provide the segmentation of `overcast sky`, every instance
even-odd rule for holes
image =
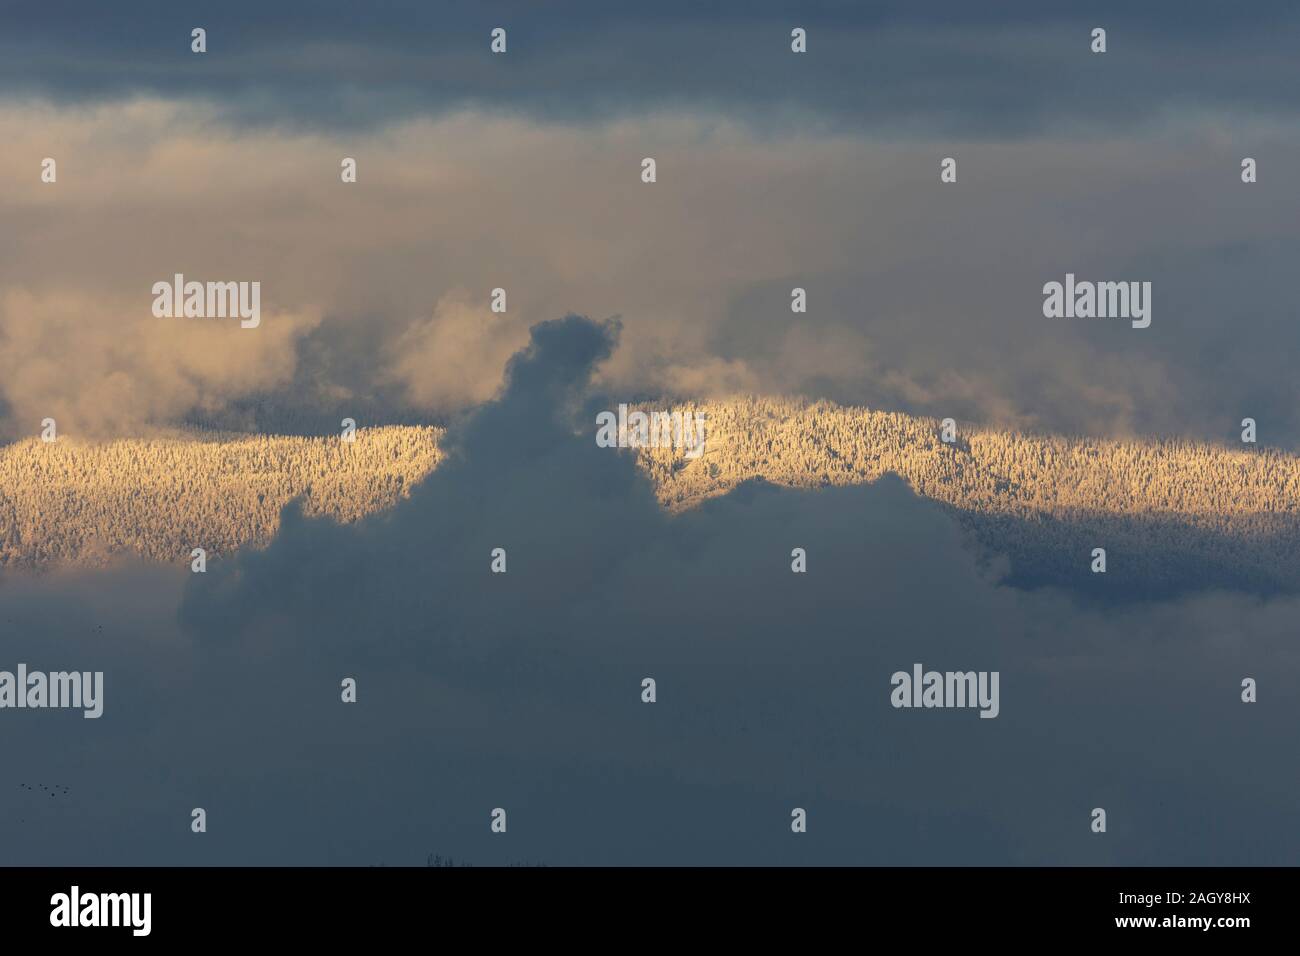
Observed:
[[[271,547],[215,561],[204,576],[158,566],[0,575],[0,668],[105,670],[104,717],[49,711],[0,711],[0,835],[6,863],[408,863],[438,852],[481,863],[1295,863],[1296,599],[1201,588],[1179,598],[1107,604],[1061,589],[1020,590],[988,576],[946,514],[896,481],[811,493],[749,485],[686,515],[666,516],[630,457],[575,434],[575,409],[600,398],[790,393],[1044,432],[1185,435],[1235,443],[1243,416],[1257,419],[1262,445],[1300,444],[1294,268],[1300,246],[1297,179],[1300,10],[1290,3],[1095,3],[1061,14],[1051,4],[891,3],[127,3],[13,4],[0,39],[0,439],[30,437],[52,416],[64,436],[127,437],[198,417],[272,430],[414,420],[452,423],[449,458],[395,510],[343,527],[288,512]],[[1001,670],[1001,715],[891,709],[889,675],[918,663],[941,670]],[[261,281],[261,326],[153,317],[151,285],[179,273],[195,281]],[[1065,277],[1152,283],[1152,323],[1043,317],[1042,286]],[[508,837],[489,834],[491,808],[509,811]],[[509,573],[489,574],[490,549],[508,548]],[[808,834],[790,834],[791,808],[808,809]],[[208,810],[209,833],[190,833],[190,808]],[[791,548],[808,549],[809,573],[790,573]],[[504,57],[487,49],[494,26],[509,30]],[[1259,703],[1240,702],[1242,678],[1259,679]],[[190,53],[191,28],[207,29],[207,54]],[[343,677],[358,679],[358,703],[339,701]],[[1108,833],[1089,832],[1093,807],[1108,810]],[[789,51],[795,26],[808,29],[808,53]],[[1258,160],[1258,183],[1241,182],[1242,157]],[[940,183],[942,158],[957,159],[957,183]],[[790,312],[794,286],[807,289],[808,313]],[[645,676],[659,680],[656,704],[640,702]],[[343,157],[357,159],[357,183],[339,180]],[[657,183],[640,181],[642,158],[657,159]],[[1108,53],[1088,49],[1096,26],[1107,29]],[[43,158],[57,160],[57,183],[40,181]],[[509,294],[504,315],[488,308],[495,287]]]

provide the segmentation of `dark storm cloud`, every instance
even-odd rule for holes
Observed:
[[[616,328],[572,317],[535,327],[530,348],[512,363],[506,391],[453,429],[450,458],[392,512],[345,527],[288,513],[277,541],[196,576],[143,567],[78,577],[10,578],[0,584],[1,662],[106,670],[105,715],[97,722],[58,712],[0,712],[0,742],[15,786],[0,791],[5,850],[11,863],[420,863],[430,851],[487,864],[526,860],[556,863],[1296,863],[1291,823],[1300,770],[1289,757],[1300,702],[1282,690],[1300,677],[1291,634],[1298,603],[1222,594],[1119,608],[1085,608],[1063,594],[1005,589],[979,571],[948,517],[891,477],[871,485],[804,493],[750,484],[681,517],[662,514],[630,455],[594,445],[587,376],[612,350]],[[937,669],[1001,670],[1001,716],[890,708],[889,675],[918,661]],[[43,804],[15,784],[49,777],[71,791]],[[1241,676],[1261,678],[1260,704],[1239,703]],[[209,834],[189,833],[189,809],[208,810]],[[358,704],[339,702],[341,677],[358,679]],[[489,833],[489,811],[507,808],[509,833]],[[489,573],[489,551],[508,548],[508,573]],[[808,834],[789,832],[793,806],[809,810]],[[807,548],[809,573],[790,573],[790,549]],[[1109,833],[1089,833],[1089,812],[1107,808]],[[658,679],[658,703],[640,703],[643,676]]]
[[[215,100],[242,121],[355,127],[470,105],[581,121],[651,108],[716,107],[733,114],[797,125],[811,117],[853,127],[890,127],[968,136],[1019,134],[1064,124],[1138,124],[1168,112],[1208,110],[1293,113],[1300,68],[1291,54],[1300,38],[1300,15],[1291,3],[1264,2],[1242,9],[1215,3],[1094,3],[1090,5],[929,3],[478,3],[234,2],[105,4],[88,0],[19,5],[7,12],[0,47],[0,90],[79,102],[141,93]],[[504,59],[488,53],[488,32],[497,25],[509,29],[510,50]],[[1109,29],[1110,53],[1096,58],[1088,52],[1089,30],[1096,25]],[[809,55],[794,58],[788,50],[791,27],[809,29]],[[209,54],[198,58],[189,52],[190,29],[208,29]]]

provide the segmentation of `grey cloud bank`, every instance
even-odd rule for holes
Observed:
[[[1297,846],[1286,840],[1300,771],[1289,757],[1299,704],[1280,690],[1300,677],[1291,635],[1298,602],[1221,593],[1112,608],[1002,586],[979,569],[952,521],[892,478],[862,487],[798,493],[750,483],[683,516],[665,516],[627,452],[596,447],[581,415],[593,369],[612,353],[617,327],[572,317],[533,328],[529,348],[512,360],[504,392],[460,421],[449,436],[450,458],[392,512],[345,527],[287,512],[277,541],[196,575],[127,566],[104,575],[6,577],[0,584],[5,659],[72,660],[105,673],[115,704],[99,721],[52,722],[26,711],[21,726],[0,715],[0,741],[18,778],[58,778],[71,794],[39,805],[19,787],[0,794],[9,858],[14,863],[412,863],[433,851],[485,864],[524,860],[564,863],[1296,863]],[[919,660],[942,671],[999,671],[999,716],[892,708],[890,676]],[[507,837],[489,833],[489,812],[500,805],[511,814]],[[808,834],[790,834],[790,808],[808,808]],[[1260,703],[1240,702],[1242,677],[1260,679]],[[189,809],[207,809],[209,833],[189,833]],[[1091,834],[1089,812],[1105,806],[1110,832]],[[339,702],[339,680],[357,678],[357,704]],[[509,573],[489,572],[494,547],[508,549]],[[808,573],[790,573],[791,548],[807,549]],[[641,703],[641,678],[657,679],[658,702]]]

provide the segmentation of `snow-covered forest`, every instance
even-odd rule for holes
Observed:
[[[894,471],[920,495],[940,501],[989,552],[1008,554],[1019,578],[1040,584],[1087,576],[1091,548],[1107,548],[1110,580],[1176,589],[1182,584],[1300,589],[1300,458],[1254,445],[1231,447],[1180,440],[1101,440],[1031,435],[958,425],[955,443],[942,442],[938,420],[797,399],[740,398],[668,407],[706,416],[706,450],[696,461],[671,448],[642,448],[639,460],[666,508],[679,512],[752,478],[803,489],[867,482]],[[440,428],[390,426],[358,430],[354,444],[331,437],[251,436],[237,433],[183,432],[170,437],[91,444],[64,438],[48,445],[35,438],[0,449],[0,566],[30,567],[63,562],[98,563],[121,551],[163,561],[182,561],[196,545],[215,555],[244,544],[263,544],[274,535],[282,505],[302,495],[305,512],[347,522],[391,505],[438,464]]]
[[[917,494],[942,502],[988,551],[1009,555],[1016,579],[1023,583],[1070,583],[1150,592],[1212,586],[1300,590],[1300,458],[1272,449],[1245,444],[1234,447],[1184,440],[1106,440],[1026,434],[958,425],[955,443],[943,443],[939,420],[796,399],[749,398],[701,405],[707,420],[706,453],[693,463],[672,449],[642,449],[643,462],[656,481],[660,498],[670,509],[683,509],[751,478],[805,488],[869,482],[890,471],[904,478]],[[1094,546],[1107,548],[1108,575],[1091,575],[1089,557]]]
[[[0,566],[34,566],[56,563],[98,564],[124,551],[159,561],[188,561],[191,548],[202,547],[212,556],[246,544],[264,544],[275,534],[282,506],[302,495],[304,513],[349,521],[390,506],[437,464],[439,428],[397,426],[357,431],[353,443],[335,437],[263,436],[213,432],[181,432],[173,437],[93,443],[62,437],[50,444],[34,438],[0,449]]]

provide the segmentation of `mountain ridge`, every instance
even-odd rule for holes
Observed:
[[[897,474],[918,494],[948,510],[988,555],[1008,555],[1011,583],[1180,590],[1180,583],[1271,591],[1300,589],[1300,458],[1275,449],[1225,446],[1182,439],[1126,440],[1037,435],[977,426],[959,426],[953,443],[941,441],[939,420],[805,399],[747,397],[705,402],[637,403],[640,409],[704,414],[708,426],[704,454],[692,461],[679,449],[647,446],[634,452],[664,508],[682,512],[754,478],[784,487],[809,489],[874,481],[886,473]],[[245,545],[262,546],[274,536],[284,504],[301,498],[304,514],[348,522],[388,508],[439,464],[444,428],[391,425],[359,429],[352,444],[335,437],[275,436],[176,430],[161,437],[98,442],[26,440],[0,449],[0,568],[31,568],[69,564],[101,564],[124,552],[157,561],[188,561],[191,547],[205,547],[211,557]],[[1106,576],[1089,574],[1091,548],[1106,547],[1111,564]]]

